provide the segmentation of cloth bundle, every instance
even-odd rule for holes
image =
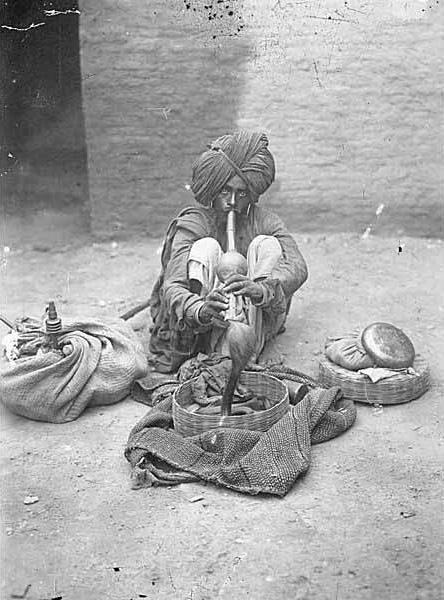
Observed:
[[[93,320],[74,322],[65,326],[59,337],[59,347],[68,348],[70,352],[54,351],[41,352],[41,345],[44,335],[39,329],[32,325],[24,335],[27,339],[28,354],[11,362],[0,362],[0,400],[12,413],[36,420],[57,423],[62,423],[74,420],[89,406],[113,404],[127,396],[134,381],[146,375],[147,369],[147,360],[141,344],[129,325],[121,319],[110,319],[106,321]]]
[[[325,356],[334,363],[350,371],[357,371],[372,367],[375,362],[368,354],[362,345],[360,339],[360,331],[346,333],[340,336],[328,338],[325,343]]]

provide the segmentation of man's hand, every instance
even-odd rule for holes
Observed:
[[[222,289],[225,294],[233,293],[236,296],[242,296],[250,298],[255,303],[261,302],[263,298],[263,288],[261,284],[253,281],[244,275],[234,274],[227,279]]]
[[[222,327],[227,327],[229,324],[220,313],[228,309],[229,304],[228,299],[225,293],[219,289],[211,291],[206,297],[204,303],[200,309],[198,315],[200,321],[207,324],[212,323]]]

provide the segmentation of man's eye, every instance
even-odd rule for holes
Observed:
[[[221,194],[225,195],[229,194],[229,190],[227,189],[223,189],[221,193]]]
[[[243,198],[247,196],[247,193],[245,191],[241,191],[239,194],[240,197]]]

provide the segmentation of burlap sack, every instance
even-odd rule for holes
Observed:
[[[63,327],[63,333],[60,337],[61,345],[72,344],[72,352],[67,356],[62,356],[58,353],[51,352],[20,358],[12,362],[1,361],[0,366],[0,401],[14,413],[35,420],[59,423],[75,420],[88,406],[113,404],[127,396],[134,381],[146,375],[147,369],[147,361],[141,344],[129,325],[120,318],[106,321],[90,320],[83,322],[75,322]]]

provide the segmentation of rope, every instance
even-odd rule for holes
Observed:
[[[260,365],[251,365],[245,370],[252,371],[257,371],[267,373],[281,380],[286,379],[290,381],[293,381],[304,384],[311,388],[323,388],[325,386],[310,376],[303,373],[302,372],[284,365],[270,365],[265,367]]]

